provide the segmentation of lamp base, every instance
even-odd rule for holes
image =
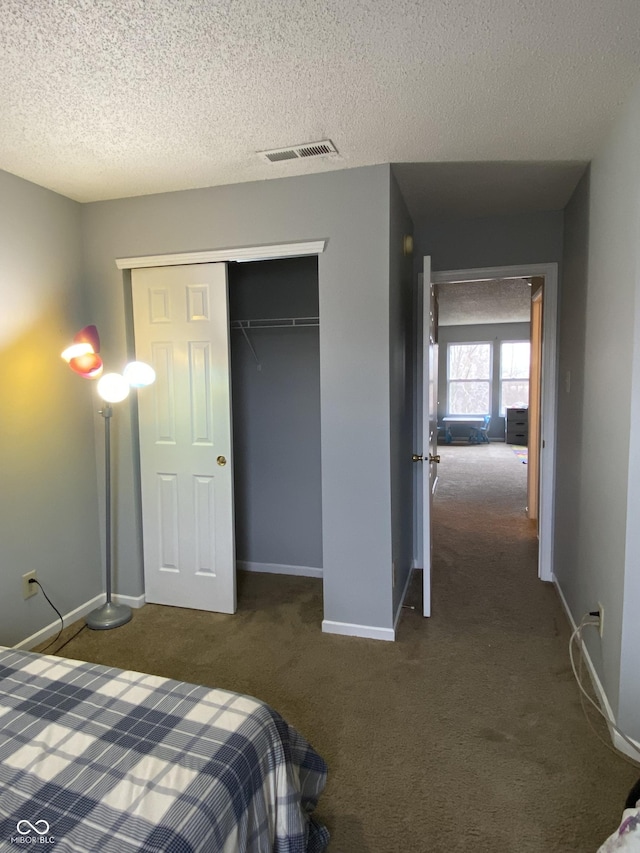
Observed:
[[[125,624],[131,620],[132,616],[132,609],[126,605],[116,604],[107,601],[105,604],[89,613],[86,620],[87,625],[90,629],[97,630],[103,630],[115,628]]]

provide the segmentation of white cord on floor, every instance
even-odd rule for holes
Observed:
[[[585,688],[582,681],[583,642],[582,632],[585,627],[592,626],[599,627],[599,620],[589,620],[586,614],[571,636],[569,643],[569,655],[574,676],[581,693],[581,703],[585,717],[595,735],[609,749],[635,767],[640,767],[634,760],[629,758],[623,753],[606,742],[595,729],[587,714],[583,696],[593,706],[600,716],[604,718],[608,726],[615,730],[626,743],[640,756],[640,747],[635,743],[614,723],[608,717],[602,710],[598,704],[589,694]],[[574,643],[575,639],[579,639],[580,659],[577,671],[574,658]]]

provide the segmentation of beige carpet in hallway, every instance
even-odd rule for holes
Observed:
[[[554,588],[536,578],[536,539],[524,515],[526,467],[505,445],[441,447],[440,485],[434,508],[433,616],[426,621],[417,610],[404,610],[395,644],[322,634],[322,583],[314,579],[240,573],[238,614],[228,616],[149,605],[136,612],[130,624],[109,632],[83,631],[60,651],[63,655],[248,693],[269,702],[303,733],[328,762],[330,776],[317,812],[332,831],[331,853],[590,853],[617,826],[626,792],[639,773],[600,744],[586,724],[568,660],[569,627]],[[415,572],[407,603],[421,604],[421,573]],[[61,643],[79,629],[79,624],[64,631]]]

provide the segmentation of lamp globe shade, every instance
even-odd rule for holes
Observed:
[[[103,363],[100,356],[92,352],[88,352],[83,354],[72,357],[69,362],[69,367],[84,378],[94,379],[101,375],[103,368]]]
[[[122,375],[114,373],[104,374],[97,384],[97,389],[100,396],[105,402],[112,403],[116,403],[122,401],[128,396],[130,388],[129,383]]]
[[[147,363],[139,361],[133,361],[126,366],[123,372],[124,377],[130,386],[136,388],[144,387],[150,385],[155,381],[156,375],[154,369]]]
[[[62,359],[69,363],[70,363],[72,359],[89,354],[94,353],[94,351],[90,343],[73,343],[62,352],[61,355]]]

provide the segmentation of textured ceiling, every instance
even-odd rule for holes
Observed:
[[[323,0],[16,0],[3,0],[0,27],[0,167],[78,200],[91,200],[269,178],[380,163],[509,163],[536,164],[560,160],[557,174],[543,174],[555,205],[566,202],[567,175],[594,156],[607,129],[640,72],[639,0]],[[342,158],[265,164],[254,152],[331,138]],[[524,182],[534,196],[518,195],[521,208],[548,206],[542,187]],[[482,191],[487,199],[502,188],[495,178]],[[440,188],[446,173],[431,172],[426,179]],[[515,178],[504,171],[505,194],[512,193]],[[412,205],[422,203],[416,174]]]
[[[525,322],[530,322],[531,298],[531,288],[526,279],[503,279],[491,281],[448,283],[438,285],[438,322],[440,326]]]

